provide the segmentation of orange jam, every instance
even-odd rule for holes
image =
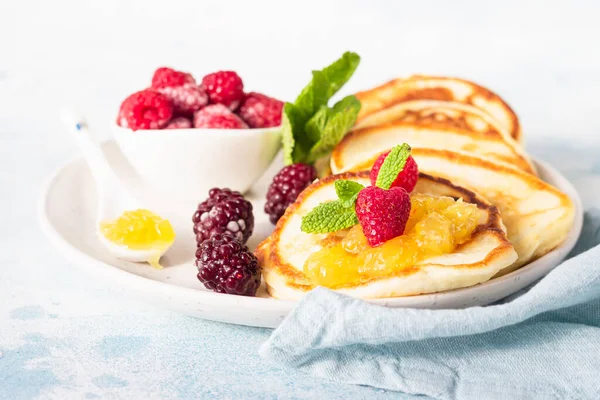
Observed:
[[[393,275],[408,269],[420,261],[436,256],[452,253],[457,246],[467,241],[478,224],[481,214],[476,205],[467,203],[448,197],[437,197],[421,194],[412,194],[411,199],[411,213],[404,234],[388,241],[377,247],[370,247],[360,225],[356,225],[343,236],[338,232],[331,234],[322,241],[323,248],[309,256],[304,265],[304,272],[313,284],[333,288],[360,283],[375,278]]]
[[[154,267],[160,268],[158,261],[159,255],[175,241],[175,233],[171,223],[167,220],[162,218],[149,210],[143,209],[138,209],[131,211],[126,211],[118,218],[114,220],[102,222],[100,226],[101,231],[105,238],[118,245],[122,245],[133,250],[156,250],[156,256],[147,261]]]

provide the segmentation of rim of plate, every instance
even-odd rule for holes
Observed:
[[[205,300],[209,303],[218,298],[219,303],[233,306],[243,304],[250,307],[254,305],[262,309],[276,310],[280,312],[289,312],[299,301],[277,299],[272,297],[255,297],[230,295],[189,288],[158,281],[128,272],[90,256],[69,243],[53,226],[47,216],[46,207],[50,190],[61,173],[76,162],[82,160],[82,156],[76,156],[54,170],[44,183],[42,195],[38,201],[37,208],[38,218],[42,230],[51,242],[66,259],[78,267],[79,262],[93,266],[92,273],[115,277],[113,281],[118,285],[129,283],[134,284],[144,292],[195,296],[196,300]],[[508,274],[472,286],[435,293],[410,296],[375,299],[365,299],[365,301],[386,306],[402,303],[400,307],[409,308],[414,303],[419,303],[427,299],[438,299],[446,295],[454,295],[477,288],[498,286],[520,275],[527,274],[541,265],[545,265],[548,258],[559,257],[559,262],[563,260],[576,244],[582,229],[584,212],[580,196],[575,188],[564,175],[546,162],[532,158],[537,167],[551,174],[558,187],[570,197],[574,204],[575,212],[574,223],[565,240],[550,252],[528,264]],[[556,267],[558,263],[546,267],[542,277]],[[84,268],[88,273],[91,268]]]

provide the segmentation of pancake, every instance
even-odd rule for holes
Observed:
[[[573,223],[574,217],[574,205],[568,196],[537,177],[514,168],[464,153],[433,149],[415,148],[411,153],[418,165],[420,171],[447,178],[456,184],[480,193],[499,209],[507,230],[508,237],[518,254],[518,260],[502,273],[509,272],[544,255],[563,242]],[[354,171],[369,170],[377,157],[376,156],[349,169]]]
[[[445,109],[459,111],[463,111],[468,114],[483,120],[485,124],[490,125],[490,129],[497,131],[508,141],[512,143],[516,143],[512,137],[511,132],[502,124],[497,121],[487,113],[476,107],[468,104],[454,101],[445,101],[426,99],[419,99],[415,100],[409,100],[396,103],[373,113],[363,118],[354,125],[354,129],[369,127],[387,123],[395,120],[407,113],[407,112],[433,108],[436,109]],[[462,124],[460,117],[457,119],[457,123]]]
[[[355,284],[336,288],[336,291],[360,298],[382,298],[414,295],[437,292],[471,286],[488,280],[516,260],[517,255],[507,238],[498,210],[482,197],[472,192],[453,184],[448,180],[420,173],[420,178],[414,192],[438,196],[448,196],[462,199],[477,206],[481,213],[479,223],[469,240],[458,247],[452,253],[425,259],[408,268],[398,271],[393,275],[375,278]],[[328,234],[307,234],[300,230],[301,219],[315,206],[325,201],[337,199],[333,182],[339,179],[347,179],[356,181],[366,186],[370,185],[368,172],[358,172],[330,176],[316,182],[303,191],[295,203],[289,207],[284,215],[279,221],[272,235],[258,246],[256,254],[263,269],[263,276],[271,296],[282,299],[298,299],[314,287],[303,271],[304,264],[309,255],[323,248],[322,242]]]
[[[462,151],[485,157],[495,161],[514,166],[526,172],[535,174],[535,169],[520,147],[510,136],[506,136],[485,118],[469,109],[448,107],[442,102],[417,101],[402,103],[403,108],[397,108],[388,122],[351,131],[334,149],[331,160],[331,169],[334,174],[346,171],[348,167],[391,148],[398,143],[409,143],[414,148],[420,147]]]
[[[507,103],[496,94],[485,88],[472,82],[458,78],[416,75],[406,78],[396,79],[369,90],[357,93],[357,97],[361,103],[361,109],[356,123],[359,128],[363,123],[368,124],[367,118],[376,113],[394,106],[400,103],[413,100],[431,100],[462,103],[477,108],[490,117],[501,127],[518,143],[522,143],[523,139],[519,120],[515,113]]]

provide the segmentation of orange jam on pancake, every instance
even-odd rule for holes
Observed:
[[[356,225],[344,234],[337,232],[329,234],[321,243],[323,248],[309,256],[304,265],[304,272],[313,284],[332,288],[355,285],[374,279],[402,273],[424,259],[451,253],[460,245],[468,241],[478,224],[481,214],[476,205],[463,202],[462,199],[456,200],[450,197],[437,197],[421,194],[412,194],[411,199],[411,213],[404,234],[392,239],[377,247],[370,247],[360,225]]]

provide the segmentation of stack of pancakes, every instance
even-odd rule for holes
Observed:
[[[356,94],[362,105],[356,125],[334,149],[329,164],[328,176],[308,187],[281,219],[272,235],[259,246],[257,254],[262,264],[267,288],[272,295],[279,298],[298,298],[313,287],[303,274],[303,266],[307,256],[321,248],[319,235],[307,234],[300,231],[300,219],[317,204],[336,198],[333,183],[338,179],[351,179],[368,184],[367,173],[380,154],[401,143],[408,143],[422,175],[416,192],[455,197],[477,205],[485,216],[470,241],[450,254],[422,261],[408,271],[404,270],[395,275],[336,289],[342,292],[364,298],[392,297],[436,292],[474,285],[514,270],[549,252],[564,240],[573,223],[574,207],[568,196],[540,179],[532,162],[522,147],[523,137],[518,118],[512,109],[496,94],[474,83],[456,78],[420,76],[394,80],[378,87]]]

